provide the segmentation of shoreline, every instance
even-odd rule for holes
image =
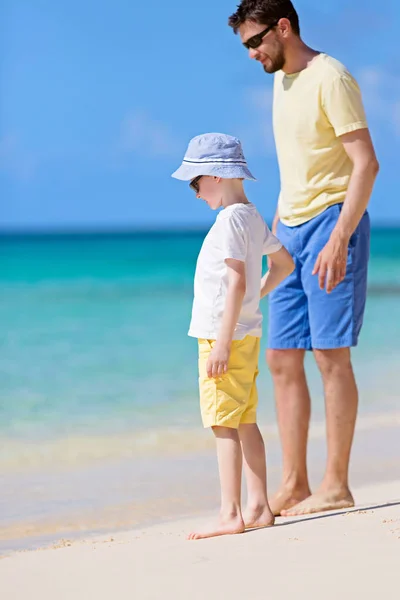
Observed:
[[[3,516],[0,520],[0,555],[11,555],[16,552],[51,546],[63,539],[79,539],[98,534],[104,535],[166,523],[186,517],[193,518],[217,508],[219,500],[217,466],[212,442],[206,452],[186,452],[183,447],[180,455],[160,456],[96,462],[75,470],[67,469],[2,477],[5,493],[0,506]],[[355,489],[370,484],[385,484],[393,479],[394,474],[399,473],[398,442],[399,415],[384,415],[373,419],[366,417],[360,421],[356,433],[351,464],[350,484]],[[313,425],[309,449],[310,481],[314,489],[322,477],[326,451],[323,424]],[[279,441],[271,432],[266,435],[269,492],[272,494],[279,484],[281,459]]]
[[[400,555],[400,480],[361,487],[355,490],[359,502],[355,508],[294,518],[278,518],[274,527],[243,534],[190,542],[185,539],[188,529],[202,525],[209,515],[159,525],[74,542],[65,540],[49,549],[16,553],[0,561],[0,577],[4,598],[23,600],[40,591],[40,600],[61,599],[86,600],[91,597],[101,600],[116,596],[146,600],[158,600],[165,597],[196,600],[224,598],[262,600],[268,597],[284,600],[292,598],[320,597],[325,600],[359,598],[366,600],[378,597],[393,600],[398,596],[398,563]],[[240,564],[240,572],[234,577],[231,567]]]
[[[0,436],[1,449],[0,462],[0,470],[2,475],[33,472],[37,469],[42,471],[48,468],[56,468],[60,470],[96,464],[102,461],[108,461],[146,456],[150,458],[165,455],[178,458],[184,449],[185,453],[200,453],[214,451],[214,439],[207,429],[203,429],[199,420],[197,425],[151,429],[150,428],[119,430],[109,432],[70,435],[45,438],[40,440],[36,439],[22,439]],[[389,410],[381,413],[365,411],[358,418],[355,432],[360,433],[400,426],[400,411]],[[325,437],[325,420],[319,418],[310,422],[309,440],[318,440]],[[277,423],[266,425],[263,418],[259,424],[261,432],[266,441],[274,442],[279,439]]]

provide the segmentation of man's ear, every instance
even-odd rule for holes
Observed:
[[[282,36],[282,37],[286,37],[290,34],[291,30],[291,24],[289,19],[285,18],[281,18],[277,26],[277,29]]]
[[[218,183],[220,183],[222,180],[222,178],[217,176],[214,176],[214,180]]]

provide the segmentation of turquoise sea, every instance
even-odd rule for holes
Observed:
[[[140,462],[141,478],[135,489],[142,500],[144,480],[151,487],[155,456],[162,460],[171,455],[182,457],[206,450],[211,442],[209,436],[201,429],[197,397],[197,350],[195,341],[186,336],[190,317],[195,262],[205,232],[158,232],[153,233],[102,235],[60,235],[0,236],[0,482],[5,492],[0,500],[0,525],[7,533],[0,539],[14,539],[5,548],[20,548],[17,538],[32,535],[53,535],[62,520],[60,515],[78,514],[83,505],[89,512],[100,505],[105,491],[123,485],[112,465]],[[390,414],[399,407],[398,378],[400,358],[400,229],[374,229],[372,237],[368,303],[360,345],[353,353],[361,394],[361,416]],[[266,426],[275,421],[271,381],[265,365],[259,379],[261,423]],[[307,366],[314,399],[313,420],[323,419],[323,399],[318,375],[310,357]],[[109,471],[97,475],[97,493],[79,495],[79,489],[86,489],[95,468],[104,468],[105,462]],[[107,504],[129,502],[121,494]],[[161,487],[153,497],[164,497]],[[69,476],[69,492],[63,488]],[[99,528],[105,526],[104,518],[97,523]],[[269,310],[265,301],[262,312]],[[79,486],[73,478],[80,476]]]

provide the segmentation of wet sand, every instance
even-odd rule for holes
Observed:
[[[359,505],[354,509],[291,519],[279,518],[273,528],[248,532],[244,534],[191,542],[186,541],[186,533],[194,526],[200,526],[209,516],[181,521],[75,542],[65,539],[47,550],[17,553],[0,561],[0,576],[2,597],[8,600],[23,600],[30,598],[69,600],[124,598],[139,600],[160,600],[164,598],[199,600],[229,598],[233,600],[264,600],[269,597],[278,600],[318,598],[325,600],[376,599],[394,600],[398,598],[398,567],[400,563],[400,480],[387,483],[378,483],[355,490]]]
[[[186,518],[197,518],[206,512],[217,508],[219,500],[217,467],[211,434],[199,430],[205,444],[194,447],[181,445],[181,453],[177,453],[176,444],[161,456],[155,455],[112,457],[108,460],[97,455],[91,461],[82,459],[81,464],[58,461],[44,469],[39,467],[17,471],[4,471],[0,477],[2,492],[0,503],[0,555],[6,555],[19,550],[33,550],[57,543],[64,537],[74,540],[93,535],[106,535],[120,531],[129,531]],[[399,414],[361,418],[358,423],[351,465],[351,483],[354,488],[400,479],[400,459],[398,449]],[[325,457],[324,424],[312,426],[309,450],[311,484],[316,487],[322,475]],[[271,494],[279,484],[281,455],[276,430],[264,429],[268,452],[268,479]],[[99,448],[99,452],[105,452],[107,448]]]

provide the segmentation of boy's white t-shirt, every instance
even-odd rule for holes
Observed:
[[[260,299],[260,287],[262,275],[262,257],[277,251],[283,246],[269,229],[264,220],[252,203],[245,204],[239,203],[227,207],[218,214],[215,224],[211,228],[203,243],[197,262],[194,285],[194,298],[189,336],[207,339],[217,339],[225,306],[228,281],[226,259],[236,259],[245,263],[246,281],[246,291],[233,339],[240,340],[249,335],[261,338],[262,330],[262,314],[259,307]]]

